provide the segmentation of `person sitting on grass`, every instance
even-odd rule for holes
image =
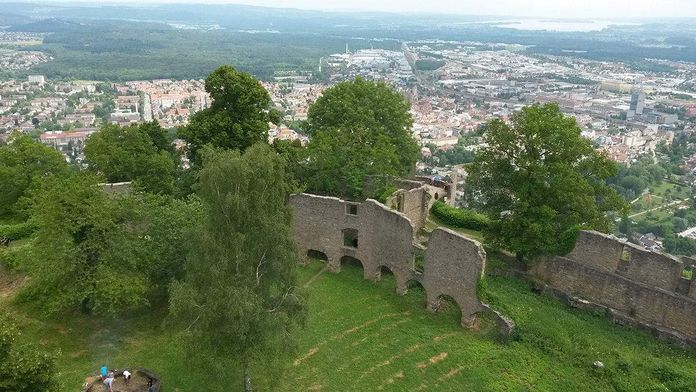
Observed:
[[[131,372],[128,370],[124,370],[123,373],[123,375],[126,385],[128,385],[131,379]]]

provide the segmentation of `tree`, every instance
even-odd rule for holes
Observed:
[[[616,166],[605,156],[595,151],[590,142],[580,136],[581,132],[574,118],[564,116],[556,104],[537,105],[524,108],[513,116],[510,125],[498,119],[488,123],[484,138],[486,146],[478,152],[469,172],[468,185],[470,202],[490,216],[492,222],[485,234],[492,244],[517,252],[519,258],[547,254],[558,255],[565,254],[573,248],[578,230],[591,229],[608,232],[613,225],[608,213],[627,209],[625,203],[614,190],[606,185],[605,180],[616,173]]]
[[[11,136],[7,144],[0,146],[0,216],[20,213],[18,202],[36,182],[40,178],[69,173],[69,167],[64,158],[58,151],[43,145],[24,135],[16,134]]]
[[[309,130],[313,137],[308,147],[309,165],[308,185],[311,190],[335,195],[356,197],[360,194],[364,177],[373,174],[389,174],[399,176],[411,174],[419,157],[419,148],[410,132],[413,121],[409,111],[411,106],[403,96],[382,82],[377,83],[357,78],[353,81],[341,83],[327,90],[310,108],[308,118]]]
[[[172,285],[170,303],[171,319],[186,326],[186,333],[196,352],[207,352],[227,362],[238,358],[243,365],[245,390],[251,390],[249,367],[252,362],[264,359],[264,363],[292,350],[291,330],[304,320],[304,300],[298,292],[295,270],[299,260],[291,238],[290,224],[291,214],[286,202],[289,186],[285,172],[285,163],[268,145],[258,144],[243,153],[227,150],[206,150],[200,175],[199,194],[203,202],[207,220],[197,232],[186,266],[185,279]]]
[[[156,195],[145,193],[137,193],[113,200],[118,206],[121,220],[129,223],[130,229],[135,235],[131,237],[131,246],[137,254],[139,271],[147,275],[151,287],[166,289],[173,279],[183,279],[185,260],[189,247],[188,243],[194,231],[203,220],[203,209],[199,198],[194,195],[184,199],[176,199],[170,196]]]
[[[105,175],[107,182],[119,182],[132,181],[138,186],[149,192],[170,194],[173,190],[176,165],[174,159],[174,150],[167,141],[165,131],[155,122],[138,125],[134,125],[122,128],[115,125],[107,125],[88,139],[84,151],[90,170]]]
[[[196,197],[178,201],[168,196],[139,193],[123,195],[107,195],[97,183],[98,178],[88,173],[82,172],[63,177],[46,179],[31,196],[31,222],[37,229],[23,266],[32,277],[30,285],[22,294],[24,298],[36,301],[48,313],[77,309],[85,313],[113,314],[147,304],[151,293],[164,291],[172,280],[181,278],[191,232],[202,220],[202,206]]]
[[[229,64],[218,68],[207,77],[205,83],[205,88],[212,98],[212,103],[209,108],[199,111],[191,117],[190,124],[181,130],[181,137],[189,143],[189,157],[194,163],[200,163],[199,150],[209,144],[214,147],[244,150],[255,143],[267,141],[269,122],[278,122],[277,113],[272,107],[272,102],[268,93],[261,84],[248,73],[239,72]]]
[[[47,179],[32,197],[31,218],[37,229],[29,260],[26,266],[32,278],[31,283],[23,295],[39,302],[47,313],[55,313],[69,309],[79,309],[85,312],[112,313],[144,304],[148,283],[145,275],[139,270],[137,241],[139,233],[130,231],[129,222],[124,217],[129,211],[119,212],[116,205],[97,184],[97,178],[88,174],[79,173],[64,177]]]
[[[55,371],[54,359],[43,350],[33,345],[24,343],[20,340],[21,336],[15,324],[5,315],[0,315],[0,391],[25,392],[33,392],[37,391],[48,392],[56,391],[58,386],[54,375]]]
[[[282,157],[284,158],[287,164],[288,172],[289,177],[294,189],[292,190],[295,192],[300,192],[304,191],[301,182],[307,178],[306,172],[306,168],[304,164],[307,158],[307,148],[298,140],[293,141],[276,139],[271,145],[274,150]]]

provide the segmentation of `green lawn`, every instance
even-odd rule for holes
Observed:
[[[515,319],[519,326],[519,339],[506,344],[497,342],[486,322],[476,332],[458,327],[458,312],[453,308],[433,315],[424,309],[425,296],[417,286],[404,296],[394,294],[394,280],[388,276],[377,284],[363,280],[360,268],[345,266],[340,274],[324,273],[322,263],[314,262],[300,271],[301,281],[309,283],[310,311],[306,328],[297,334],[299,353],[282,377],[270,379],[262,365],[253,369],[258,390],[266,390],[274,379],[280,391],[322,390],[327,391],[365,390],[540,391],[696,391],[696,352],[688,352],[657,341],[643,333],[613,325],[603,317],[565,307],[555,300],[533,293],[525,283],[511,278],[489,278],[488,291],[492,304]],[[57,352],[62,391],[76,391],[85,376],[103,363],[113,367],[136,365],[148,367],[159,372],[168,391],[227,391],[240,389],[238,366],[223,369],[224,376],[209,367],[197,368],[174,334],[163,329],[164,310],[130,314],[117,320],[78,317],[68,323],[69,315],[53,321],[44,320],[38,311],[0,299],[0,309],[11,312],[23,327],[24,337],[39,342],[50,352]],[[594,360],[605,362],[606,368],[597,371],[591,367]]]
[[[631,214],[639,213],[666,205],[673,201],[680,199],[681,200],[691,197],[691,192],[689,187],[688,187],[667,182],[662,182],[661,184],[652,186],[649,189],[649,193],[641,196],[638,201],[632,204],[631,209]],[[669,211],[665,212],[665,210],[657,210],[653,213],[658,213],[662,212],[666,214],[671,215]],[[666,199],[667,195],[671,197],[671,201]]]
[[[430,232],[438,227],[445,227],[457,232],[463,234],[468,237],[476,240],[480,242],[484,241],[483,233],[480,231],[462,228],[456,227],[451,226],[446,224],[433,215],[431,213],[428,219],[425,224],[423,228],[425,231]]]

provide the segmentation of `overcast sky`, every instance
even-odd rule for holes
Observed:
[[[595,18],[646,17],[696,17],[696,0],[350,0],[346,1],[336,0],[113,0],[109,1],[89,0],[64,0],[60,2],[91,2],[140,4],[147,3],[233,3],[266,6],[324,10],[351,10],[374,11],[448,13],[491,15],[530,16],[573,18],[586,17]]]

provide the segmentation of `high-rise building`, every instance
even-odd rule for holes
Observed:
[[[632,96],[628,112],[627,113],[627,118],[629,119],[634,117],[637,115],[642,115],[645,107],[645,95],[643,91],[635,91]]]

